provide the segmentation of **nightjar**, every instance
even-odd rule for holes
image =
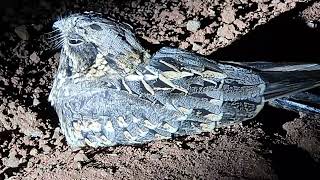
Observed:
[[[140,45],[134,34],[131,26],[109,18],[104,18],[90,13],[70,15],[55,22],[52,27],[59,30],[62,42],[62,47],[58,69],[49,98],[58,115],[62,131],[66,138],[68,144],[73,147],[93,146],[91,147],[110,146],[121,144],[140,144],[160,139],[168,139],[176,136],[196,134],[203,132],[210,132],[215,128],[253,118],[257,115],[267,101],[293,93],[312,88],[319,85],[319,68],[317,64],[297,65],[277,65],[264,62],[248,63],[237,63],[229,62],[219,63],[199,55],[175,48],[164,47],[152,55]]]

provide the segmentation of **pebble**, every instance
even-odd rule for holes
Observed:
[[[151,160],[157,160],[161,158],[161,156],[157,154],[151,154],[150,157]]]
[[[187,30],[192,32],[196,32],[200,27],[201,24],[200,21],[194,20],[189,20],[187,23]]]
[[[40,104],[40,101],[36,98],[38,97],[34,97],[33,100],[33,106],[36,106]]]
[[[40,61],[40,57],[38,56],[36,52],[33,52],[30,56],[30,58],[33,62],[38,63]]]
[[[42,145],[42,148],[45,153],[49,153],[51,151],[51,147],[47,145]]]
[[[38,154],[38,150],[34,148],[30,151],[30,155],[35,156]]]
[[[201,47],[201,46],[196,43],[192,43],[192,49],[193,51],[197,51],[202,48]]]
[[[242,21],[238,19],[237,18],[234,22],[235,25],[241,30],[243,30],[246,26],[246,24]]]
[[[74,161],[77,162],[83,162],[88,161],[88,157],[85,155],[83,151],[79,151],[74,157]]]
[[[16,152],[14,151],[9,153],[9,157],[8,158],[4,158],[2,159],[3,163],[4,166],[5,164],[5,166],[14,168],[19,166],[20,164],[20,158],[19,160],[16,156]]]
[[[230,7],[222,11],[221,15],[222,21],[228,24],[232,23],[235,19],[235,13],[234,9],[233,9]]]
[[[21,26],[16,27],[14,30],[17,35],[23,40],[28,40],[29,38],[29,34],[25,25],[21,25]]]
[[[226,25],[226,24],[224,25],[218,29],[217,34],[218,36],[223,37],[227,39],[233,39],[235,35],[232,33],[236,31],[234,25],[230,24],[231,25]]]
[[[314,21],[309,21],[306,23],[308,27],[314,29],[318,27],[318,23]],[[320,23],[319,22],[319,24],[320,24]]]

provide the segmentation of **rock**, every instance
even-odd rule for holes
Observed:
[[[196,43],[192,43],[192,49],[193,51],[197,51],[197,50],[201,49],[201,46]]]
[[[233,7],[227,7],[229,8],[224,9],[221,14],[222,21],[228,24],[232,23],[235,19],[235,10],[231,8]]]
[[[12,167],[13,168],[18,167],[20,163],[20,158],[19,160],[16,156],[16,152],[14,151],[13,151],[9,153],[9,157],[7,158],[2,158],[3,164],[4,165],[8,167]]]
[[[314,29],[318,27],[318,24],[314,21],[310,21],[306,22],[306,23],[309,28],[310,28]]]
[[[220,28],[218,29],[217,34],[218,36],[223,37],[227,39],[233,39],[235,35],[232,33],[235,32],[235,28],[234,25],[230,24],[231,25],[224,25]]]
[[[47,145],[43,144],[45,145],[42,145],[42,148],[45,153],[49,153],[51,151],[51,147]]]
[[[33,24],[32,27],[37,31],[41,31],[43,29],[43,25],[41,24],[35,25],[37,24]]]
[[[38,150],[34,148],[30,151],[30,155],[35,156],[38,154]]]
[[[246,24],[242,21],[238,19],[237,18],[234,22],[235,25],[241,30],[243,30],[246,26]]]
[[[74,157],[74,161],[77,162],[83,162],[88,161],[88,157],[85,155],[83,151],[79,151]]]
[[[151,154],[150,157],[151,160],[158,160],[162,157],[160,155],[156,154]]]
[[[33,106],[36,106],[41,103],[40,102],[37,98],[34,98],[33,101]]]
[[[40,57],[38,56],[36,52],[33,52],[30,56],[30,58],[33,62],[38,63],[40,61]]]
[[[29,34],[25,25],[21,25],[21,26],[16,27],[14,30],[17,35],[23,40],[28,40],[29,38]]]
[[[192,32],[196,32],[200,27],[201,23],[199,21],[193,20],[189,20],[187,23],[187,30]]]
[[[179,48],[184,49],[188,48],[189,47],[189,43],[187,42],[181,42],[180,46],[179,47]]]

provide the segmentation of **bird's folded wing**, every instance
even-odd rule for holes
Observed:
[[[165,47],[159,50],[152,58],[150,62],[149,69],[155,73],[162,74],[174,85],[181,89],[185,90],[185,94],[175,95],[169,87],[171,93],[167,96],[171,100],[165,103],[169,103],[175,107],[186,109],[194,114],[200,114],[200,117],[205,119],[210,117],[213,123],[220,124],[224,121],[232,122],[245,120],[253,117],[261,110],[264,101],[262,96],[265,86],[264,81],[253,71],[241,67],[218,63],[195,54],[174,48]],[[213,110],[216,106],[218,110]]]
[[[101,146],[109,146],[117,144],[131,144],[142,143],[158,139],[162,139],[171,138],[171,134],[176,132],[181,122],[186,119],[186,116],[182,113],[168,109],[163,106],[141,98],[136,95],[130,95],[125,91],[113,89],[102,89],[99,91],[84,91],[68,98],[58,101],[56,107],[62,129],[66,135],[68,143],[72,146],[76,147],[83,146],[86,144],[94,147]]]

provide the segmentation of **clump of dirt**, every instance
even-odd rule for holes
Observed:
[[[313,5],[307,8],[303,11],[301,13],[301,17],[306,21],[307,25],[311,28],[317,28],[317,30],[320,26],[320,14],[319,10],[320,8],[320,4],[319,2],[315,2]]]
[[[97,149],[86,149],[74,151],[67,146],[64,137],[60,131],[57,116],[47,100],[59,59],[58,50],[54,51],[45,34],[51,31],[51,26],[54,20],[69,13],[87,10],[91,10],[115,17],[128,22],[134,26],[138,37],[142,40],[146,49],[156,50],[158,46],[168,45],[207,55],[230,44],[237,39],[281,14],[308,2],[299,0],[282,1],[274,0],[232,0],[220,1],[214,0],[206,1],[202,0],[192,1],[183,0],[139,1],[95,1],[59,2],[41,1],[34,3],[25,0],[19,3],[13,1],[3,9],[1,20],[5,26],[1,28],[0,45],[0,57],[2,62],[0,66],[0,147],[0,179],[8,178],[21,179],[144,179],[156,178],[163,179],[218,179],[225,178],[270,179],[289,176],[283,169],[285,164],[281,164],[281,152],[278,147],[293,147],[303,149],[301,153],[292,158],[302,158],[308,155],[312,157],[304,162],[312,164],[312,174],[319,169],[319,126],[318,116],[312,117],[302,117],[293,121],[283,120],[287,135],[281,135],[276,132],[269,133],[259,119],[217,130],[216,132],[180,138],[173,140],[155,142],[139,146],[125,146]]]
[[[300,119],[296,119],[293,121],[288,122],[284,124],[284,128],[287,132],[286,138],[289,143],[292,144],[297,145],[298,147],[303,149],[310,153],[314,160],[318,163],[320,162],[320,128],[319,119],[315,118],[305,117],[301,116],[303,117]]]
[[[319,23],[320,19],[320,11],[319,13],[320,6],[320,2],[316,2],[311,6],[302,11],[301,16],[308,21],[318,21]]]

